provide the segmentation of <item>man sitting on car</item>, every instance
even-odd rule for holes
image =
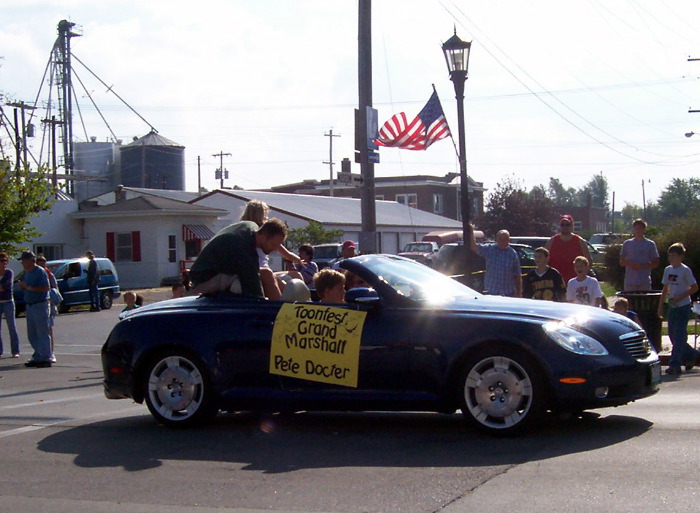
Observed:
[[[264,297],[259,272],[260,272],[257,248],[268,254],[278,249],[287,237],[287,228],[281,220],[272,217],[259,228],[255,222],[243,221],[229,225],[217,233],[203,249],[190,269],[190,275],[193,285],[191,294],[205,294],[228,290],[232,292],[253,296]]]

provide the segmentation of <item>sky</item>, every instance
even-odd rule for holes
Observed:
[[[456,102],[440,45],[454,34],[473,43],[465,92],[466,139],[468,175],[491,191],[506,179],[514,179],[527,188],[547,184],[553,176],[569,187],[582,188],[595,174],[604,173],[618,211],[626,203],[654,202],[674,178],[700,177],[700,112],[700,81],[700,52],[700,2],[693,0],[376,0],[372,4],[373,104],[379,111],[380,124],[401,111],[414,118],[436,88],[457,142]],[[126,144],[156,128],[159,134],[185,146],[186,190],[218,188],[214,173],[221,161],[213,154],[232,153],[222,160],[230,175],[224,186],[255,189],[312,179],[329,179],[331,129],[336,172],[342,158],[354,158],[354,109],[358,106],[357,69],[358,0],[201,0],[197,2],[177,0],[59,0],[3,0],[0,6],[0,88],[9,100],[46,105],[51,88],[42,80],[57,33],[58,22],[67,18],[83,35],[72,39],[72,53],[147,120],[146,124],[74,60],[76,99],[84,122],[74,121],[75,140],[108,141],[112,132]],[[460,171],[454,143],[448,138],[421,152],[382,147],[375,176],[443,175]],[[41,136],[29,146],[37,156],[41,150]]]

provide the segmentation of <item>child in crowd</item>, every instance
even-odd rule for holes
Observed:
[[[123,308],[122,312],[123,312],[137,308],[140,305],[136,305],[137,295],[132,291],[128,291],[123,294],[123,299],[126,306]]]
[[[597,279],[588,275],[589,269],[589,262],[587,258],[583,256],[577,256],[573,262],[576,276],[568,281],[567,285],[566,298],[568,302],[598,307],[602,305],[603,294]]]
[[[300,246],[298,251],[301,261],[293,264],[293,270],[298,271],[305,284],[310,287],[313,285],[313,279],[315,275],[319,270],[317,264],[313,262],[314,250],[313,246],[306,244]]]
[[[539,247],[534,250],[534,259],[536,267],[527,274],[523,281],[523,297],[532,299],[547,300],[562,302],[566,300],[566,286],[559,272],[555,269],[549,266],[549,251],[543,247]]]
[[[172,291],[172,298],[179,298],[184,297],[186,291],[185,290],[185,286],[182,282],[178,282],[174,284],[173,284],[171,289]]]
[[[618,298],[614,304],[613,311],[628,318],[632,320],[641,327],[642,325],[636,312],[629,309],[629,301],[625,298]]]
[[[314,276],[314,283],[316,292],[318,295],[321,303],[340,303],[344,302],[345,286],[345,275],[338,271],[326,267]]]
[[[683,263],[684,256],[686,251],[683,243],[675,243],[669,247],[668,252],[669,265],[665,268],[662,280],[663,288],[657,312],[660,318],[663,318],[663,311],[665,302],[668,298],[668,334],[672,344],[672,353],[666,373],[673,375],[681,375],[681,364],[685,365],[686,371],[692,369],[700,353],[688,344],[687,326],[692,310],[691,296],[698,292],[698,285],[690,268]]]

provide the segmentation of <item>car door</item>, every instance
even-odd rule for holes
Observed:
[[[79,261],[72,261],[66,263],[56,274],[57,283],[59,284],[59,289],[64,299],[64,304],[69,305],[86,304],[90,302],[85,271]]]

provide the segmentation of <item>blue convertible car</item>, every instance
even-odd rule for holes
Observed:
[[[105,393],[109,399],[128,398],[145,403],[157,421],[170,426],[188,426],[205,421],[221,410],[297,411],[301,410],[461,412],[476,428],[495,434],[515,434],[535,425],[548,412],[576,413],[589,409],[622,405],[657,393],[661,379],[659,359],[642,330],[627,318],[601,309],[542,301],[484,296],[419,263],[396,256],[370,255],[344,260],[341,266],[359,275],[372,287],[349,290],[344,304],[288,303],[224,294],[214,297],[189,297],[147,305],[125,315],[112,331],[102,349]]]

